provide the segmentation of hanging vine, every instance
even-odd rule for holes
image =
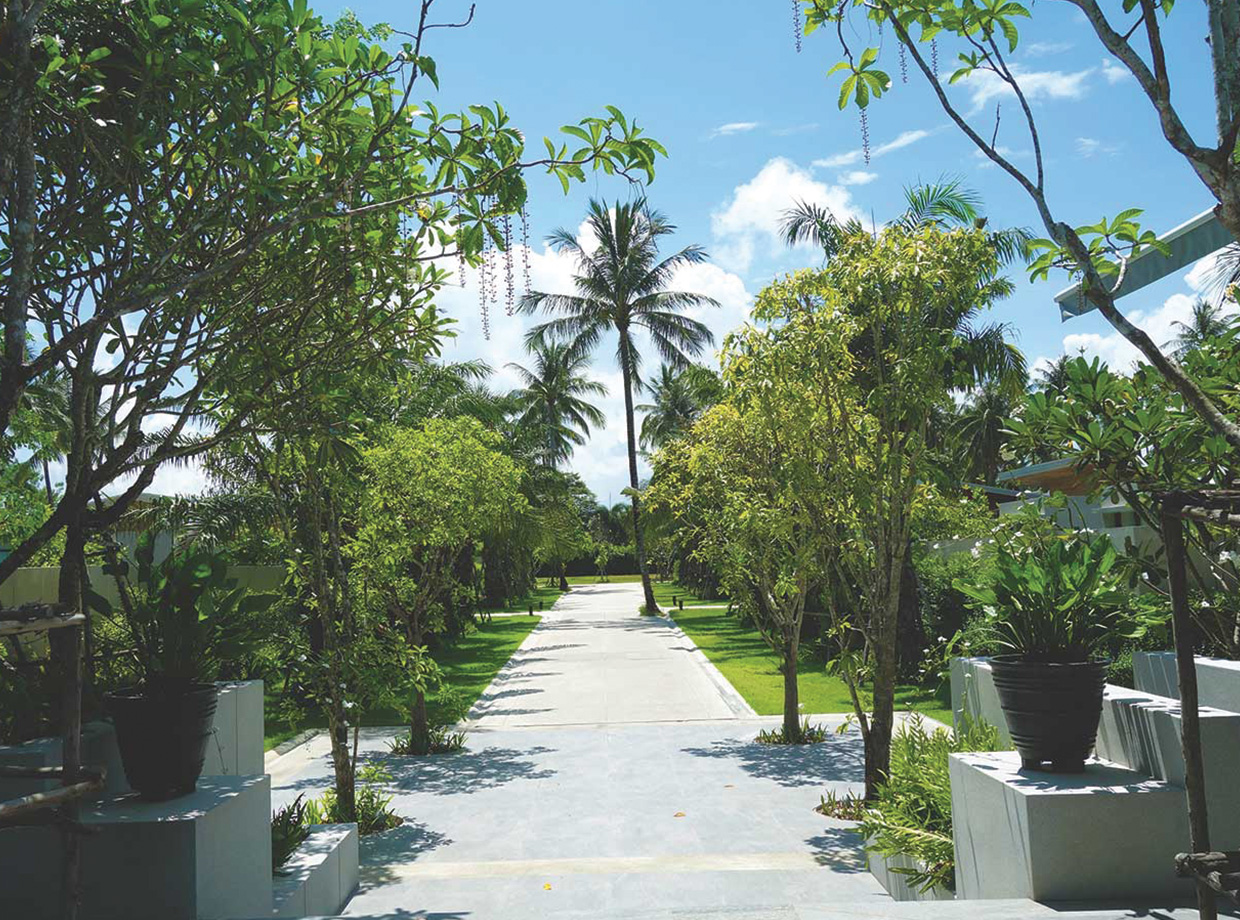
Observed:
[[[528,213],[523,203],[520,212],[522,240],[522,262],[524,289],[524,294],[528,296],[532,291],[530,270],[529,247],[529,230]]]
[[[511,214],[504,213],[502,220],[504,255],[505,289],[505,307],[506,315],[511,317],[515,310],[515,292],[512,247],[512,235]]]
[[[792,16],[794,31],[795,50],[799,54],[802,50],[802,30],[800,0],[792,0]]]

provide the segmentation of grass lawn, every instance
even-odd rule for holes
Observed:
[[[535,589],[506,607],[483,608],[488,613],[527,613],[532,603],[534,611],[549,609],[552,605],[562,594],[558,587],[545,585],[545,580],[540,579]]]
[[[447,687],[461,709],[467,709],[473,705],[498,672],[541,618],[528,616],[500,618],[481,626],[454,646],[437,654],[436,659],[445,675]],[[265,748],[270,749],[308,728],[326,728],[326,718],[320,713],[310,713],[292,725],[279,717],[277,695],[271,691],[267,692],[265,729]],[[408,713],[388,710],[369,712],[363,718],[362,725],[373,726],[406,725]],[[446,721],[454,717],[442,691],[428,699],[431,721]]]
[[[586,575],[582,576],[568,576],[567,579],[570,585],[593,585],[602,583],[598,577],[594,575]],[[626,574],[624,575],[609,575],[607,583],[631,583],[640,581],[640,574]]]
[[[689,590],[672,581],[661,581],[654,578],[653,585],[656,602],[662,607],[670,607],[674,596],[684,597],[685,606],[706,604],[719,605],[727,605],[727,600],[700,600]],[[594,585],[602,583],[596,576],[571,576],[567,579],[571,585]],[[640,583],[640,574],[631,575],[610,575],[607,583]]]
[[[694,641],[752,707],[761,715],[776,715],[783,712],[783,678],[778,669],[778,658],[769,648],[755,629],[741,625],[738,619],[722,610],[694,610],[687,605],[685,610],[674,612],[674,620]],[[800,659],[798,678],[800,702],[804,713],[843,713],[852,711],[851,701],[844,681],[826,673],[823,665],[806,654]],[[915,686],[899,686],[896,696],[897,709],[915,710],[950,726],[952,721],[949,690],[946,684],[937,690]]]

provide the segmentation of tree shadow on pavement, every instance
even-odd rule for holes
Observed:
[[[864,779],[864,753],[859,737],[842,735],[817,744],[801,745],[760,744],[753,741],[737,739],[721,739],[703,747],[683,748],[683,752],[694,756],[735,760],[745,772],[755,777],[770,780],[786,787],[820,786],[830,782],[858,782]]]
[[[860,834],[853,827],[830,827],[804,841],[812,848],[814,859],[820,864],[838,872],[855,873],[868,871],[867,859]]]
[[[360,883],[363,888],[373,888],[400,882],[400,876],[395,867],[415,861],[420,856],[453,842],[449,837],[429,828],[424,824],[406,818],[403,823],[392,829],[378,834],[361,837],[359,841],[360,871]]]
[[[382,760],[394,779],[390,787],[400,792],[440,795],[462,795],[498,787],[517,780],[540,780],[554,776],[556,772],[538,764],[537,758],[555,751],[551,748],[536,746],[520,750],[496,747],[445,755],[433,755],[426,757],[384,756]]]

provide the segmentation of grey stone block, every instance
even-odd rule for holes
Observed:
[[[993,672],[986,657],[952,659],[950,670],[950,682],[954,724],[959,728],[966,714],[975,721],[980,720],[992,725],[998,730],[1001,742],[1006,745],[1011,743],[1007,725],[993,680]]]
[[[106,772],[105,786],[99,798],[104,798],[128,791],[112,725],[105,722],[91,722],[84,725],[82,731],[82,764],[88,767],[103,768]],[[41,738],[14,745],[0,746],[0,764],[25,767],[58,767],[62,765],[62,742],[60,738]],[[0,801],[51,789],[60,784],[55,780],[13,779],[0,778]]]
[[[1184,880],[1174,878],[1173,855],[1185,849],[1189,840],[1183,790],[1121,766],[1092,762],[1083,774],[1070,775],[1022,772],[1016,752],[976,754],[953,754],[950,761],[957,896],[963,899],[1029,898],[1041,901],[1068,900],[1133,900],[1183,897],[1192,891]]]
[[[91,920],[222,920],[270,915],[272,900],[269,778],[264,776],[236,777],[217,776],[201,779],[197,792],[168,802],[145,803],[131,794],[99,802],[83,810],[82,820],[93,832],[83,837],[82,916]],[[21,879],[20,884],[0,884],[0,917],[20,917],[24,920],[59,919],[59,832],[49,828],[19,828],[0,831],[0,862],[8,879]]]
[[[356,824],[314,825],[309,837],[292,856],[275,878],[273,892],[273,913],[278,919],[337,914],[345,907],[357,887],[358,871],[358,833]]]
[[[223,775],[244,776],[264,773],[264,702],[262,681],[220,682],[220,692],[213,724],[213,736],[208,742],[203,771],[203,775]]]
[[[877,879],[893,900],[900,902],[919,901],[951,901],[955,899],[954,893],[946,888],[936,887],[924,892],[910,884],[909,875],[894,870],[909,868],[922,868],[915,859],[904,854],[889,856],[867,851],[867,860],[870,873]]]
[[[1240,661],[1196,656],[1199,704],[1240,714]],[[1175,699],[1179,698],[1178,678],[1174,651],[1162,652],[1138,652],[1133,654],[1134,670],[1134,682],[1141,691]]]
[[[1185,785],[1181,737],[1181,709],[1178,701],[1116,686],[1107,685],[1097,747],[1098,756],[1183,789]],[[1240,848],[1240,786],[1234,782],[1236,765],[1240,763],[1240,714],[1209,707],[1200,707],[1200,728],[1212,846],[1224,849]]]

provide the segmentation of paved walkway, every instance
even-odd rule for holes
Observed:
[[[576,588],[558,601],[498,676],[472,714],[467,752],[423,759],[384,756],[393,730],[372,730],[362,736],[365,754],[383,758],[395,777],[394,809],[406,819],[401,827],[362,842],[362,885],[347,915],[398,920],[577,920],[605,918],[725,918],[729,920],[842,920],[846,918],[982,918],[1028,920],[1057,914],[1031,902],[895,905],[868,872],[854,831],[811,810],[825,791],[860,790],[863,760],[855,734],[835,735],[823,744],[799,748],[761,746],[751,741],[760,727],[777,725],[779,718],[757,718],[686,636],[666,619],[639,617],[640,586],[617,584]],[[327,739],[318,737],[272,765],[274,804],[328,787]],[[838,726],[839,715],[821,719]]]

